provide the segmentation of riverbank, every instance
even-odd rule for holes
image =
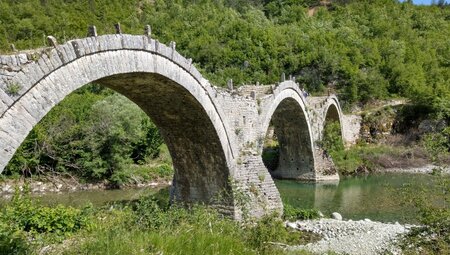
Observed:
[[[356,221],[348,220],[327,219],[323,219],[302,221],[288,222],[285,226],[301,231],[305,231],[320,235],[322,239],[318,241],[302,245],[290,246],[285,247],[286,251],[306,250],[316,254],[324,254],[330,251],[339,254],[360,255],[383,254],[401,254],[401,249],[398,243],[411,229],[414,225],[402,225],[398,223],[384,223],[372,221],[368,219]]]
[[[374,172],[395,173],[403,173],[424,174],[441,174],[450,175],[450,166],[439,166],[431,164],[427,164],[427,165],[419,167],[412,167],[404,168],[398,167],[388,168],[378,169]]]
[[[158,187],[170,186],[172,183],[171,179],[160,178],[149,181],[140,181],[130,182],[126,184],[118,185],[105,180],[94,183],[85,183],[76,178],[62,178],[53,177],[42,179],[44,178],[34,179],[30,178],[12,179],[4,179],[0,181],[0,196],[10,196],[14,194],[16,189],[22,191],[27,187],[32,194],[60,193],[93,190],[127,189],[151,187],[157,188]]]
[[[269,215],[261,219],[250,219],[242,221],[238,221],[225,217],[215,210],[201,205],[194,205],[188,208],[175,205],[169,205],[168,195],[159,193],[147,196],[141,196],[138,200],[128,201],[121,201],[104,206],[96,207],[91,205],[81,208],[76,208],[64,205],[48,206],[43,204],[26,193],[16,195],[11,203],[0,209],[0,254],[114,254],[268,254],[273,255],[284,254],[282,250],[275,247],[269,243],[284,243],[290,245],[298,245],[317,240],[316,235],[292,230],[285,227],[279,215]],[[302,252],[297,254],[310,254]]]
[[[450,179],[446,177],[413,175],[415,179],[433,189],[426,193],[414,185],[408,185],[406,190],[387,187],[390,179],[394,185],[398,176],[409,176],[401,174],[384,174],[363,178],[343,179],[339,186],[350,188],[343,190],[334,189],[328,186],[301,184],[289,180],[277,184],[286,207],[284,219],[295,221],[288,224],[280,220],[279,216],[271,215],[259,220],[252,219],[242,222],[238,222],[223,216],[211,208],[206,208],[200,205],[187,209],[169,205],[168,191],[164,189],[152,194],[146,194],[145,189],[126,191],[136,195],[132,199],[120,197],[121,190],[96,191],[100,197],[114,197],[107,203],[93,203],[72,207],[73,201],[78,199],[77,192],[58,194],[47,194],[45,199],[37,199],[33,196],[20,195],[0,208],[0,254],[104,254],[108,253],[121,254],[272,254],[322,254],[327,251],[336,254],[382,254],[386,252],[394,252],[410,247],[414,251],[420,251],[424,247],[430,252],[426,254],[447,254],[445,237],[448,232],[448,207],[440,207],[436,202],[448,195],[442,193],[442,188],[450,187],[448,181],[441,184],[429,181]],[[402,212],[412,211],[419,217],[414,224],[431,226],[423,231],[411,231],[410,221],[401,221],[401,214],[386,220],[377,218],[378,214],[389,213],[391,206],[401,204],[401,196],[394,197],[385,192],[409,194],[419,208],[412,208],[401,205]],[[319,220],[297,221],[300,219],[317,217],[321,213],[313,213],[309,208],[301,214],[291,212],[290,207],[306,210],[291,202],[299,201],[302,206],[322,211],[326,215],[334,215],[335,219],[324,218]],[[342,201],[332,210],[323,210],[322,206],[333,201]],[[12,246],[18,249],[22,247],[22,253],[1,252]],[[312,194],[313,198],[309,203],[297,194]],[[71,203],[58,201],[58,196],[65,196]],[[362,207],[361,218],[351,214]],[[63,223],[77,228],[71,228],[68,233],[65,225],[60,226],[61,218]],[[414,179],[402,179],[400,183],[408,183]],[[291,189],[289,184],[294,184],[298,193]],[[368,201],[377,196],[381,196],[381,200]],[[368,207],[367,201],[374,204],[375,208]],[[88,202],[93,200],[92,194],[88,195]],[[424,233],[428,241],[424,246]],[[343,216],[332,213],[338,210]],[[361,182],[360,186],[355,186],[355,181]],[[441,243],[440,249],[432,248]],[[409,244],[405,246],[405,234]],[[315,190],[303,189],[311,186]],[[84,191],[80,193],[92,193],[92,191]],[[412,233],[418,233],[410,239]],[[47,199],[54,202],[46,203]],[[347,220],[337,220],[342,217]],[[402,223],[391,223],[397,221]]]
[[[48,177],[44,178],[36,178],[38,179],[29,178],[11,179],[5,178],[0,181],[0,196],[11,196],[17,188],[21,191],[27,186],[32,194],[60,193],[93,190],[131,189],[140,188],[153,187],[155,188],[169,186],[172,184],[171,178],[158,178],[148,181],[141,181],[137,180],[120,185],[112,183],[106,180],[94,183],[86,183],[76,178],[58,177]],[[378,168],[371,173],[395,173],[418,174],[441,174],[450,175],[450,166],[443,167],[431,164],[418,167],[409,167],[403,168],[399,167],[385,168]]]

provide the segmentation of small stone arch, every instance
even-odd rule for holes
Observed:
[[[294,82],[285,82],[280,85],[280,88],[274,90],[274,99],[267,112],[263,122],[262,129],[266,133],[271,122],[274,126],[279,144],[279,161],[277,169],[270,174],[275,178],[286,179],[313,179],[315,174],[314,146],[310,123],[306,107],[305,99]]]
[[[329,96],[326,101],[323,113],[323,125],[322,130],[320,134],[320,139],[324,138],[323,137],[323,132],[325,128],[325,126],[329,121],[333,121],[333,122],[337,121],[339,123],[341,132],[341,138],[343,138],[343,134],[342,113],[339,102],[336,96]]]

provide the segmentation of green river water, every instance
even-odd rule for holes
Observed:
[[[315,208],[327,215],[335,211],[341,213],[344,218],[356,220],[368,218],[372,220],[387,222],[416,222],[417,212],[411,207],[405,204],[406,200],[405,192],[416,192],[425,187],[431,187],[435,185],[440,177],[422,174],[391,174],[380,174],[361,177],[352,177],[342,178],[339,183],[331,184],[322,184],[302,183],[294,181],[276,181],[276,185],[280,191],[283,202],[302,208]],[[141,196],[158,192],[161,189],[149,188],[139,189],[111,190],[103,190],[81,191],[57,194],[45,194],[39,196],[41,201],[46,204],[64,204],[78,207],[91,203],[95,205],[104,205],[111,202],[137,199]],[[432,200],[435,191],[428,191],[428,195]]]
[[[333,212],[338,212],[346,219],[358,220],[367,218],[373,220],[385,222],[406,222],[413,223],[417,222],[418,217],[416,209],[408,201],[408,193],[415,192],[425,192],[426,196],[431,199],[435,198],[435,190],[428,188],[436,185],[440,177],[422,174],[387,173],[373,175],[342,178],[339,183],[333,184],[314,184],[300,183],[293,181],[277,181],[276,184],[282,196],[283,202],[302,208],[316,208],[328,216]],[[439,203],[443,201],[436,201]]]

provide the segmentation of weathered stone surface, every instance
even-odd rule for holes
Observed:
[[[47,36],[47,41],[48,45],[52,46],[53,47],[57,47],[58,43],[57,44],[57,39],[55,37],[51,36]]]
[[[333,212],[331,215],[332,218],[338,220],[342,220],[343,219],[341,215],[342,214],[340,214],[337,212]]]
[[[343,130],[342,128],[343,138],[344,142],[347,147],[356,143],[360,136],[362,118],[358,115],[343,115],[342,118],[342,124]]]
[[[113,89],[126,96],[142,108],[152,119],[159,128],[172,156],[175,172],[171,194],[173,200],[188,202],[203,202],[213,204],[222,211],[240,218],[247,216],[260,216],[273,211],[282,212],[282,202],[272,177],[281,178],[304,179],[316,181],[339,178],[334,171],[332,160],[317,146],[324,124],[328,119],[337,120],[343,125],[341,111],[336,97],[306,98],[295,82],[286,81],[274,86],[256,86],[242,87],[229,92],[213,87],[198,71],[189,60],[180,55],[175,49],[175,43],[171,48],[148,37],[119,34],[101,36],[91,33],[92,37],[70,41],[65,44],[37,52],[38,60],[26,61],[21,54],[12,56],[0,56],[0,91],[0,173],[4,168],[16,150],[35,124],[66,96],[87,83],[95,82]],[[261,159],[262,145],[271,121],[274,125],[280,144],[280,166],[274,171],[268,172]],[[23,88],[17,96],[11,97],[6,94],[6,82],[17,81]]]

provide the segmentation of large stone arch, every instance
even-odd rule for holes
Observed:
[[[227,127],[223,120],[220,110],[212,99],[213,89],[192,65],[190,61],[178,54],[175,50],[145,36],[115,35],[109,35],[75,40],[41,53],[38,59],[28,63],[12,78],[2,82],[21,85],[18,95],[8,96],[0,89],[0,174],[31,129],[57,104],[73,91],[90,82],[96,82],[111,88],[126,96],[142,108],[153,120],[160,129],[174,160],[175,172],[173,190],[174,199],[187,202],[196,201],[211,203],[220,192],[231,191],[227,180],[234,175],[234,153],[228,138]],[[232,206],[233,202],[230,196],[225,203]]]
[[[278,166],[276,170],[271,172],[272,177],[283,179],[296,179],[313,180],[315,175],[314,145],[311,127],[306,107],[306,101],[298,87],[294,82],[289,81],[281,84],[274,90],[274,97],[264,117],[262,129],[265,133],[268,129],[271,122],[274,127],[278,140],[280,153]]]

